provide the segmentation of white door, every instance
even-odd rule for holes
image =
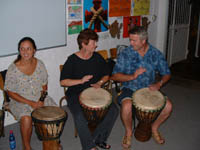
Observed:
[[[189,30],[190,16],[191,8],[189,4],[189,0],[170,0],[169,5],[169,24],[168,41],[168,45],[167,60],[170,66],[175,63],[185,59],[187,54],[188,49]]]

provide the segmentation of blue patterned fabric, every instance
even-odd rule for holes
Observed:
[[[158,71],[162,76],[165,75],[170,74],[170,71],[167,63],[164,57],[160,51],[156,48],[149,44],[149,48],[146,54],[145,54],[143,58],[138,52],[134,50],[132,46],[130,46],[122,51],[119,55],[117,59],[117,61],[112,74],[119,73],[129,74],[133,74],[139,67],[142,67],[146,69],[146,70],[147,71],[140,75],[134,80],[129,81],[125,82],[122,83],[122,88],[125,87],[130,89],[134,91],[141,88],[147,87],[155,82],[155,76]]]

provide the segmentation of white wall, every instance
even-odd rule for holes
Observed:
[[[61,88],[59,82],[60,73],[59,69],[59,65],[64,63],[69,55],[79,50],[78,49],[78,48],[76,40],[78,34],[73,35],[67,36],[67,45],[68,46],[55,48],[39,51],[35,54],[37,58],[42,59],[46,66],[49,75],[48,92],[51,97],[57,102],[58,105],[59,101],[59,100],[64,94],[62,86]],[[151,23],[149,27],[149,41],[158,48],[162,51],[164,51],[165,47],[166,40],[165,39],[166,33],[165,35],[166,25],[166,16],[167,18],[166,11],[166,0],[151,0],[151,5],[150,16],[149,18],[154,15],[157,16],[155,22]],[[111,38],[109,32],[105,32],[98,34],[100,35],[100,39],[98,43],[98,47],[97,50],[113,48],[120,44],[127,45],[129,45],[129,40],[128,38],[124,39],[122,37],[122,30],[121,33],[121,38],[119,39],[115,38],[115,39]],[[13,56],[4,57],[0,57],[0,70],[3,70],[8,68],[9,64],[11,64],[17,56],[13,54]],[[6,114],[5,125],[7,125],[11,124],[15,122],[13,118],[10,114]],[[117,19],[119,23],[121,23],[123,18],[119,16],[119,18],[110,18],[109,21],[110,24],[115,20]],[[0,94],[0,104],[4,103],[3,102],[3,96],[1,92]],[[157,8],[161,7],[161,9]],[[162,15],[162,11],[164,12]]]
[[[64,63],[66,60],[68,56],[77,51],[78,51],[78,46],[76,40],[78,34],[73,35],[67,36],[67,46],[65,47],[61,47],[50,49],[39,51],[37,51],[36,56],[38,58],[42,60],[45,64],[49,75],[48,92],[51,97],[57,102],[58,105],[59,101],[59,100],[64,94],[62,86],[61,88],[59,82],[60,73],[59,69],[59,65]],[[109,32],[104,32],[99,34],[100,36],[100,41],[99,39],[97,50],[113,48],[120,44],[126,45],[130,44],[128,38],[124,39],[120,38],[119,41],[117,38],[113,39],[113,37],[111,40]],[[3,70],[8,68],[9,64],[10,64],[15,60],[17,56],[13,54],[13,56],[4,57],[0,57],[0,70]],[[9,124],[13,123],[14,120],[10,114],[6,114],[5,125],[9,125]],[[3,101],[3,96],[1,92],[0,94],[0,102],[2,105]],[[109,20],[111,23],[117,18],[113,18]],[[118,18],[118,22],[123,20],[121,19],[123,18]]]
[[[166,47],[167,35],[168,17],[168,10],[169,0],[151,0],[151,7],[149,19],[150,18],[151,20],[152,16],[155,16],[156,18],[155,22],[152,22],[149,26],[149,42],[151,43],[161,51],[165,56],[166,52]]]

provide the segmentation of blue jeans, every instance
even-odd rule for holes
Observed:
[[[109,109],[106,115],[103,120],[99,123],[93,134],[92,135],[88,127],[88,123],[84,115],[81,107],[79,101],[79,95],[70,95],[70,97],[68,97],[68,106],[72,114],[74,120],[75,126],[76,126],[83,150],[89,150],[94,147],[96,146],[95,142],[101,143],[102,142],[106,142],[107,139],[110,134],[116,120],[118,116],[119,112],[118,108],[117,107],[114,103],[111,104]]]

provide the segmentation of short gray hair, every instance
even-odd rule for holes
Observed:
[[[139,35],[141,40],[146,40],[147,42],[148,38],[148,34],[146,30],[143,26],[136,26],[134,27],[129,30],[129,34],[135,34]]]

